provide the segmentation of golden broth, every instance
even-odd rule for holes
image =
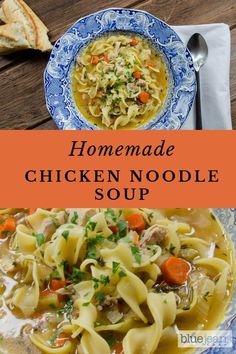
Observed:
[[[72,73],[72,85],[73,93],[76,104],[82,115],[86,118],[93,124],[103,129],[137,129],[146,123],[156,115],[162,108],[166,99],[168,90],[168,80],[166,67],[161,57],[150,45],[148,41],[141,37],[135,35],[135,38],[138,42],[137,46],[131,46],[133,36],[127,34],[123,35],[119,34],[115,35],[111,35],[103,37],[93,42],[78,55],[76,66]],[[148,94],[150,99],[145,103],[141,102],[139,96],[144,92]],[[114,127],[115,122],[120,116],[124,116],[123,121],[116,127]],[[111,60],[108,63],[103,57],[106,53],[110,53]],[[117,43],[121,43],[120,47],[116,54],[111,55],[115,50]],[[131,115],[128,106],[134,106],[135,114]],[[106,111],[107,106],[110,107],[106,121],[103,117]],[[97,64],[91,63],[94,57],[100,58]],[[91,92],[96,85],[98,85],[95,97]],[[130,119],[124,120],[130,115]]]
[[[18,352],[22,354],[36,354],[41,353],[29,340],[29,335],[35,330],[43,331],[45,339],[50,341],[55,329],[60,321],[66,320],[66,313],[59,318],[57,309],[39,307],[31,318],[25,318],[16,308],[9,306],[8,299],[10,294],[16,285],[19,278],[18,272],[6,273],[5,267],[7,258],[14,260],[15,251],[9,251],[9,243],[11,239],[0,239],[0,353],[15,354]],[[218,221],[209,209],[159,209],[162,215],[168,217],[168,219],[189,224],[192,229],[185,236],[197,237],[211,243],[210,252],[212,257],[215,256],[230,263],[231,275],[228,281],[227,292],[223,302],[217,302],[213,300],[208,316],[202,322],[190,315],[176,318],[175,324],[182,330],[201,329],[215,329],[224,316],[226,309],[229,304],[232,297],[235,277],[235,265],[234,250],[232,242],[221,226]],[[159,344],[155,354],[171,353],[175,354],[192,353],[194,350],[179,348],[177,346],[176,335],[171,339],[169,335],[167,341],[163,335]],[[70,354],[77,354],[76,342]],[[122,341],[122,334],[116,335],[116,341]],[[102,321],[104,317],[97,318]],[[111,354],[117,352],[111,350]]]

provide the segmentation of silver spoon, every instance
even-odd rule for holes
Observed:
[[[208,55],[208,47],[206,42],[202,35],[198,33],[196,33],[192,35],[187,44],[187,46],[191,54],[196,75],[197,84],[196,103],[196,129],[198,130],[202,130],[202,125],[201,104],[200,83],[200,72],[199,74],[200,69],[205,63],[207,59]]]

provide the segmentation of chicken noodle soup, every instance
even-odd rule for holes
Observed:
[[[0,251],[1,257],[0,280],[0,325],[1,351],[10,354],[20,353],[99,354],[114,354],[191,353],[190,349],[177,347],[177,329],[214,329],[222,319],[232,296],[235,267],[233,245],[212,212],[206,209],[41,209],[35,210],[25,209],[2,209],[0,215]]]
[[[73,91],[76,104],[83,115],[94,124],[106,129],[134,128],[138,128],[150,119],[160,110],[164,103],[167,93],[167,74],[165,66],[160,56],[150,45],[148,41],[139,36],[117,34],[104,37],[94,41],[78,55],[75,68],[73,72]]]

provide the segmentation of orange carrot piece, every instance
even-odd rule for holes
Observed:
[[[181,285],[185,283],[188,277],[189,273],[191,269],[189,263],[183,259],[182,258],[178,258],[174,256],[170,256],[161,266],[161,268],[162,274],[164,279],[168,284]]]
[[[109,62],[109,58],[107,53],[105,53],[104,56],[104,61]]]
[[[115,349],[115,354],[123,354],[124,352],[123,351],[123,347],[122,343],[118,343],[118,345],[117,343],[114,349]]]
[[[144,229],[146,224],[144,218],[141,214],[132,214],[126,217],[127,222],[128,221],[129,227],[132,231],[133,230],[140,232]]]
[[[9,216],[0,224],[0,238],[4,238],[8,236],[7,234],[4,234],[8,232],[12,233],[15,232],[16,228],[16,221],[13,217]]]
[[[91,59],[91,64],[95,64],[94,65],[98,63],[100,58],[98,57],[100,56],[92,56]]]
[[[140,79],[141,77],[141,72],[139,71],[137,71],[133,73],[133,77],[137,79]]]
[[[132,46],[136,46],[138,44],[138,40],[136,38],[132,38],[130,42],[131,47]]]
[[[65,280],[55,279],[51,279],[50,284],[50,286],[51,290],[55,291],[65,287],[66,283],[66,281]]]
[[[133,236],[133,240],[132,241],[134,245],[139,246],[139,237],[138,233],[135,232]]]
[[[143,104],[147,103],[150,97],[150,94],[144,91],[142,91],[138,96],[139,99],[141,103],[145,103]]]

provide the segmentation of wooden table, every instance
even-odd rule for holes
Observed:
[[[56,41],[77,19],[90,13],[99,10],[109,7],[122,7],[142,9],[148,11],[172,25],[195,24],[218,22],[223,22],[229,24],[231,31],[232,43],[231,66],[231,93],[233,128],[236,129],[236,0],[139,0],[66,0],[25,0],[46,24],[50,30],[50,35],[52,42]],[[48,113],[45,104],[43,85],[43,72],[50,54],[41,54],[37,52],[26,51],[5,57],[0,57],[0,105],[1,109],[0,118],[0,129],[57,129]]]

